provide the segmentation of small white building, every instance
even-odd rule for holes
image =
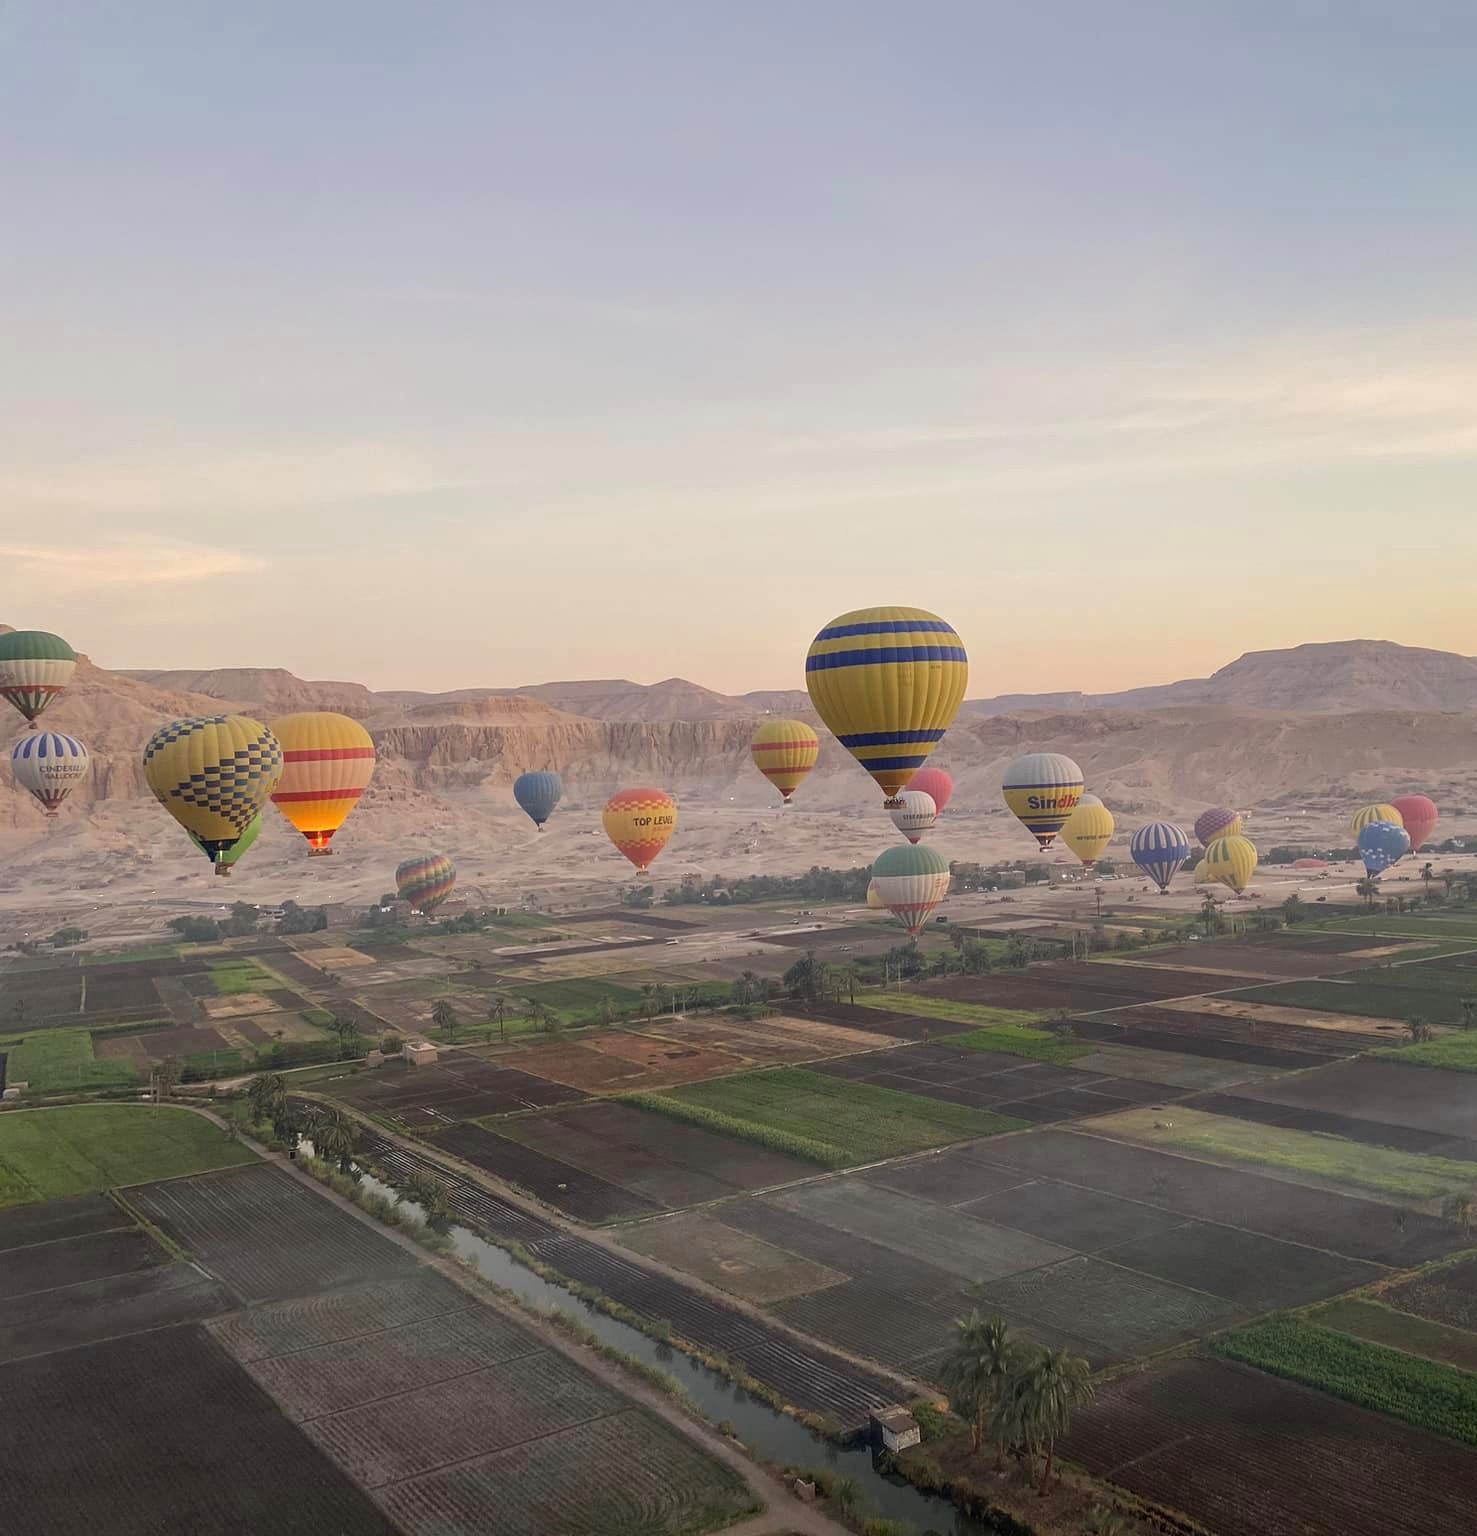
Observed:
[[[417,1066],[435,1065],[440,1057],[436,1046],[424,1040],[412,1040],[406,1042],[402,1049],[402,1055],[409,1064]]]
[[[900,1406],[870,1413],[870,1419],[874,1443],[880,1443],[885,1450],[894,1453],[921,1443],[921,1433],[918,1423],[911,1413]]]

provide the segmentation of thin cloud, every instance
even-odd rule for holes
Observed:
[[[0,557],[7,561],[13,573],[30,591],[61,596],[123,588],[176,585],[254,572],[265,567],[261,559],[236,551],[169,542],[128,542],[83,549],[23,544],[0,544]]]

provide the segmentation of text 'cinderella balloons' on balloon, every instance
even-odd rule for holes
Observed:
[[[612,843],[640,871],[647,869],[669,842],[676,829],[678,814],[675,799],[665,790],[648,787],[634,787],[620,791],[607,802],[602,817],[604,828]]]
[[[759,726],[752,737],[750,749],[754,764],[780,793],[785,804],[789,804],[795,791],[814,767],[819,755],[819,738],[814,730],[802,721],[784,719],[767,721]]]
[[[935,825],[937,818],[936,807],[931,795],[910,788],[885,803],[894,824],[911,844],[918,844]]]
[[[363,726],[351,718],[334,712],[305,712],[282,717],[271,724],[283,750],[283,773],[271,798],[283,815],[309,842],[310,856],[331,855],[330,841],[357,805],[374,772],[376,757],[372,739]]]
[[[1216,883],[1225,885],[1239,896],[1250,883],[1258,862],[1257,850],[1250,840],[1239,834],[1214,839],[1206,848],[1204,857],[1196,870],[1195,885]]]
[[[1417,852],[1431,839],[1439,818],[1438,808],[1430,798],[1422,794],[1396,796],[1390,803],[1399,814],[1403,825],[1410,838],[1412,852]]]
[[[395,872],[397,895],[416,910],[426,914],[432,911],[449,897],[457,882],[454,861],[444,853],[428,851],[413,856],[401,862]]]
[[[517,804],[534,822],[540,832],[561,799],[563,792],[562,780],[559,774],[551,771],[534,771],[521,774],[514,782],[512,791]]]
[[[58,636],[44,631],[14,631],[0,635],[0,695],[15,707],[33,727],[37,718],[62,692],[71,679],[76,665],[76,656],[70,645]]]
[[[194,834],[199,846],[216,865],[217,874],[227,874],[229,866],[222,859],[266,803],[282,772],[282,751],[274,734],[260,721],[247,716],[223,715],[177,719],[156,730],[142,754],[146,779],[157,799],[186,831]]]
[[[1085,867],[1090,869],[1104,853],[1115,829],[1115,821],[1110,811],[1099,802],[1090,805],[1080,801],[1059,833],[1063,842]]]
[[[1240,813],[1225,807],[1214,807],[1203,812],[1194,822],[1193,828],[1196,839],[1203,847],[1208,848],[1210,843],[1221,837],[1239,836],[1243,829],[1243,818]]]
[[[90,759],[87,747],[76,738],[56,732],[38,730],[24,736],[13,745],[11,755],[13,777],[19,786],[28,790],[44,807],[48,816],[54,816],[59,806],[88,774]]]
[[[1077,806],[1084,789],[1082,770],[1073,760],[1059,753],[1030,753],[1016,759],[1006,768],[1002,786],[1003,798],[1008,808],[1035,837],[1043,850],[1048,849]]]
[[[1192,850],[1189,838],[1181,828],[1168,822],[1155,822],[1139,829],[1132,837],[1130,849],[1133,862],[1157,884],[1161,894],[1166,892],[1174,876],[1188,859]]]
[[[920,846],[896,846],[887,850],[873,863],[872,880],[883,906],[897,916],[909,934],[916,935],[932,912],[947,895],[950,881],[949,861],[931,847]]]
[[[1387,821],[1371,821],[1361,827],[1358,837],[1358,847],[1367,875],[1377,877],[1410,851],[1410,838],[1403,826]]]
[[[928,758],[954,719],[968,681],[968,661],[959,637],[948,623],[926,610],[906,607],[879,607],[843,613],[820,631],[811,645],[806,660],[806,683],[813,705],[827,727],[879,785],[888,799],[896,796]]]
[[[942,815],[951,800],[954,788],[954,782],[950,774],[943,769],[932,765],[926,765],[916,771],[909,781],[908,788],[927,794],[933,799],[938,814]]]

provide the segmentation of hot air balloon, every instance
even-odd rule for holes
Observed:
[[[447,854],[427,851],[401,862],[396,868],[395,879],[398,896],[419,912],[428,913],[450,896],[456,881],[455,864]]]
[[[950,879],[949,861],[934,849],[920,846],[894,846],[886,851],[874,862],[872,876],[881,903],[899,919],[910,934],[916,935],[932,912],[947,895]]]
[[[1390,802],[1399,814],[1405,830],[1409,834],[1412,852],[1418,852],[1431,837],[1439,818],[1438,808],[1433,801],[1423,794],[1410,794],[1396,797]]]
[[[677,805],[673,797],[664,790],[647,787],[635,787],[620,791],[607,802],[602,817],[604,828],[611,841],[640,871],[644,871],[659,855],[674,833],[677,823]]]
[[[1064,844],[1087,868],[1091,868],[1103,854],[1114,832],[1115,824],[1112,814],[1100,802],[1090,805],[1080,802],[1062,828],[1060,835]]]
[[[1237,834],[1213,839],[1206,848],[1204,858],[1196,869],[1195,884],[1221,883],[1240,895],[1250,883],[1258,862],[1257,850],[1249,839]]]
[[[35,727],[36,719],[68,684],[75,669],[76,655],[68,643],[56,635],[41,631],[14,631],[0,635],[0,694],[9,702]]]
[[[877,889],[875,879],[870,879],[866,895],[866,904],[869,910],[883,910],[883,903]]]
[[[911,844],[917,844],[936,825],[937,811],[935,803],[930,795],[910,788],[886,803],[893,823]]]
[[[88,773],[91,758],[85,745],[73,737],[55,732],[38,730],[20,738],[13,746],[11,752],[12,773],[17,784],[28,790],[41,802],[48,816],[54,816],[59,806]]]
[[[522,773],[514,782],[512,790],[516,802],[533,821],[540,832],[562,797],[563,789],[561,775],[551,771],[535,771]]]
[[[271,724],[283,750],[283,773],[271,798],[289,822],[308,840],[311,856],[331,855],[330,841],[353,810],[372,777],[376,751],[369,733],[356,721],[339,713],[309,712],[284,716]]]
[[[909,781],[908,788],[927,794],[934,800],[937,812],[941,815],[952,798],[954,783],[952,778],[944,769],[928,765],[917,770]]]
[[[220,715],[172,720],[153,734],[143,753],[145,776],[156,797],[187,832],[194,832],[203,851],[216,863],[218,875],[229,871],[221,856],[235,844],[268,799],[282,772],[282,751],[275,735],[261,722],[245,715]]]
[[[262,829],[262,816],[259,812],[249,824],[238,840],[221,855],[219,862],[224,866],[233,867],[252,846],[257,839]],[[191,840],[200,851],[208,854],[208,850],[198,837],[192,832],[188,834]]]
[[[1130,851],[1133,862],[1155,881],[1161,893],[1167,892],[1172,879],[1189,857],[1192,850],[1189,839],[1180,827],[1166,822],[1155,822],[1139,829],[1133,834]]]
[[[793,794],[814,766],[819,755],[819,739],[815,731],[802,721],[783,719],[767,721],[759,726],[752,737],[750,749],[753,762],[781,794],[784,803],[789,804]]]
[[[1048,849],[1076,807],[1083,791],[1083,772],[1073,760],[1058,753],[1031,753],[1016,759],[1006,768],[1002,788],[1006,805],[1036,838],[1042,850]]]
[[[1078,804],[1079,808],[1085,806],[1101,806],[1103,803],[1100,797],[1093,793],[1085,791],[1079,799]]]
[[[1403,820],[1400,812],[1392,803],[1373,803],[1358,810],[1351,819],[1350,831],[1356,842],[1363,827],[1376,822],[1392,823],[1397,826],[1403,826]]]
[[[1243,817],[1239,812],[1223,807],[1215,807],[1205,811],[1194,821],[1193,828],[1196,839],[1203,847],[1208,848],[1211,842],[1222,837],[1240,836],[1243,829]]]
[[[935,748],[958,711],[968,681],[968,659],[958,636],[947,622],[924,610],[904,607],[880,607],[844,613],[821,630],[810,647],[806,662],[807,687],[815,710],[840,742],[874,778],[888,799],[896,796]]]
[[[1411,839],[1402,825],[1388,821],[1372,821],[1364,824],[1358,833],[1358,849],[1368,876],[1376,877],[1410,851]]]

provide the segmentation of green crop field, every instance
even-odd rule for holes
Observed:
[[[1477,1030],[1447,1037],[1440,1040],[1384,1049],[1372,1054],[1381,1058],[1424,1067],[1470,1072],[1477,1072]]]
[[[1342,918],[1319,926],[1333,931],[1376,935],[1409,936],[1438,938],[1468,938],[1477,947],[1477,913],[1468,912],[1432,913],[1413,915],[1393,915],[1371,914],[1367,916]]]
[[[1171,1111],[1149,1108],[1127,1110],[1095,1120],[1094,1126],[1142,1144],[1193,1151],[1227,1161],[1304,1174],[1361,1192],[1419,1201],[1469,1194],[1477,1183],[1477,1164],[1372,1146],[1317,1132],[1307,1132],[1245,1121],[1178,1106]]]
[[[174,959],[180,953],[178,945],[153,945],[113,952],[88,952],[79,954],[77,958],[82,965],[105,965]]]
[[[779,1068],[729,1077],[658,1093],[628,1095],[630,1103],[834,1168],[847,1167],[946,1143],[1023,1128],[1022,1121],[869,1084],[849,1082],[799,1068]]]
[[[254,1154],[205,1119],[185,1109],[145,1105],[80,1105],[0,1113],[0,1206],[27,1203],[232,1166],[253,1160]]]
[[[1230,1000],[1314,1009],[1329,1012],[1406,1021],[1416,1016],[1436,1024],[1455,1024],[1461,1021],[1460,993],[1444,982],[1405,981],[1407,975],[1415,977],[1419,967],[1394,968],[1369,973],[1372,979],[1347,982],[1295,981],[1239,990],[1225,995]]]
[[[856,1001],[858,1005],[921,1017],[928,1017],[987,1026],[1017,1026],[1027,1028],[1041,1025],[1043,1016],[1038,1013],[964,1002],[915,992],[882,992],[858,995]]]
[[[51,1029],[22,1036],[0,1037],[0,1053],[7,1056],[6,1078],[9,1083],[26,1083],[30,1093],[51,1093],[125,1087],[139,1080],[137,1071],[125,1058],[99,1059],[95,1056],[91,1032],[86,1029]]]
[[[1216,1353],[1324,1391],[1345,1400],[1471,1445],[1477,1445],[1477,1377],[1452,1367],[1288,1317],[1279,1316],[1212,1342]]]
[[[1449,1365],[1468,1372],[1477,1371],[1477,1334],[1406,1313],[1374,1300],[1351,1297],[1330,1302],[1306,1314],[1306,1321],[1331,1330]]]
[[[279,981],[251,960],[243,960],[211,965],[210,976],[217,994],[228,995],[263,991],[282,987]]]
[[[1055,1064],[1064,1064],[1098,1049],[1096,1044],[1058,1039],[1047,1030],[1010,1024],[1005,1024],[947,1037],[947,1046],[1023,1056]]]

